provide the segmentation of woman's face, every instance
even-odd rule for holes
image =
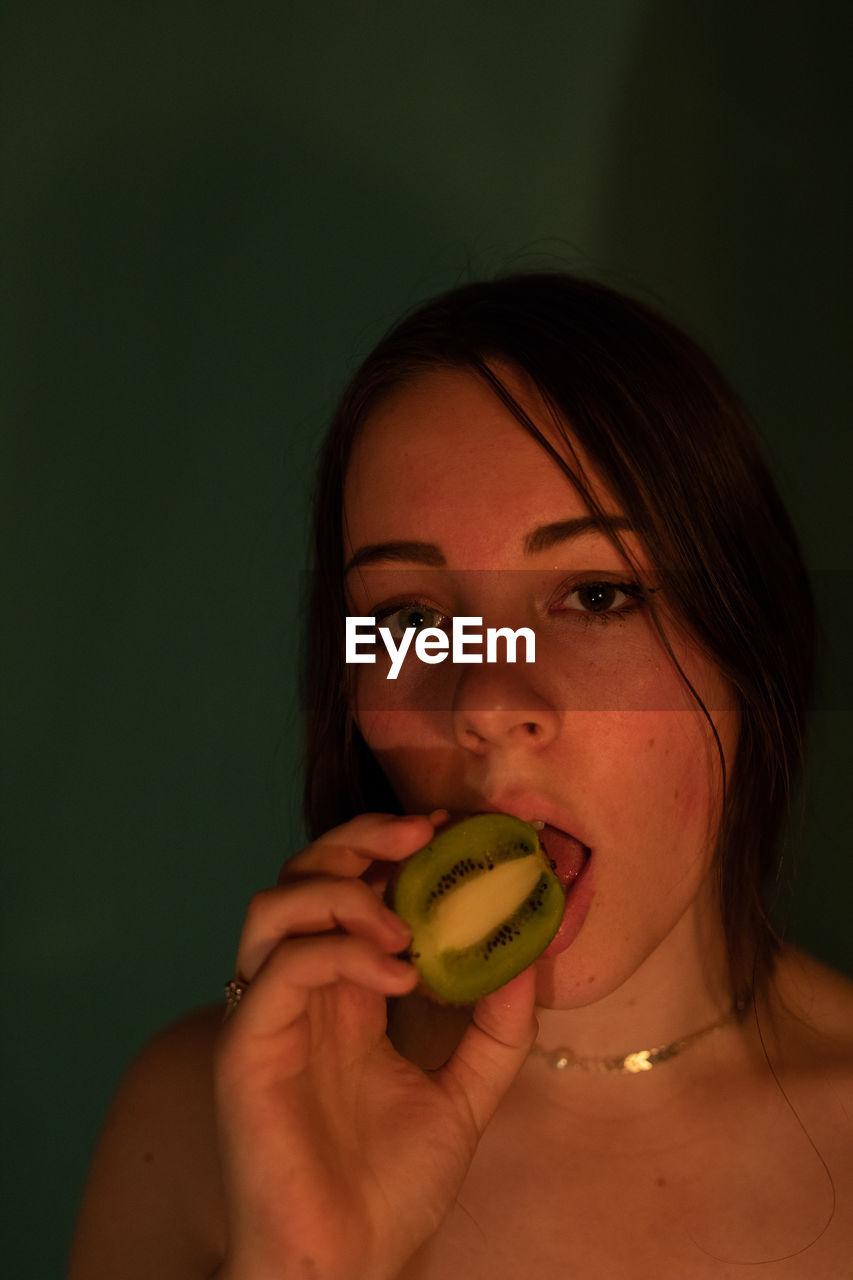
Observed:
[[[432,373],[392,395],[372,413],[355,445],[345,488],[346,559],[349,614],[376,616],[398,642],[406,625],[450,627],[453,618],[482,618],[482,627],[528,627],[535,633],[535,662],[527,664],[521,642],[516,661],[426,664],[410,649],[394,680],[381,642],[375,664],[354,666],[354,718],[407,812],[445,807],[455,814],[492,810],[546,823],[542,839],[569,893],[561,932],[538,964],[539,1002],[568,1008],[608,995],[662,947],[678,965],[680,949],[709,927],[720,937],[711,866],[721,793],[719,757],[713,733],[667,653],[637,588],[652,589],[672,650],[712,717],[730,766],[734,755],[738,720],[729,688],[673,617],[672,604],[635,535],[627,528],[620,534],[640,570],[631,567],[596,524],[566,476],[477,376],[461,369]],[[565,452],[533,388],[503,368],[501,378],[536,423]],[[586,479],[607,516],[621,517],[617,505],[587,465]]]

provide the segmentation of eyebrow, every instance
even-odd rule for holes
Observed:
[[[382,561],[399,561],[422,564],[432,567],[446,567],[445,557],[436,545],[417,541],[393,541],[382,543],[365,545],[353,554],[345,568],[345,575],[356,568]]]
[[[591,514],[543,525],[533,530],[525,536],[523,544],[524,555],[533,555],[570,540],[590,531],[605,532],[631,530],[630,522],[622,516],[606,516],[603,520]],[[431,567],[445,567],[447,562],[439,547],[434,544],[409,540],[364,545],[356,551],[347,563],[344,571],[345,575],[357,568],[383,561],[393,561],[419,564]]]
[[[524,552],[529,556],[548,549],[556,544],[570,540],[592,530],[608,535],[616,531],[630,531],[632,527],[630,523],[625,517],[616,515],[606,515],[601,518],[590,514],[548,524],[533,530],[524,538]]]

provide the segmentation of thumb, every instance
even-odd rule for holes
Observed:
[[[452,1057],[435,1077],[448,1091],[461,1093],[466,1100],[478,1132],[482,1133],[527,1056],[538,1030],[534,1014],[535,970],[531,967],[505,985],[476,1003],[472,1020]]]

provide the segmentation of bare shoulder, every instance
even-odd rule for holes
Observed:
[[[853,1102],[853,980],[799,949],[787,947],[783,950],[774,975],[774,1002],[779,1023],[785,1026],[785,1039],[800,1064],[832,1075],[836,1083],[848,1087]]]
[[[197,1010],[162,1030],[138,1055],[123,1078],[107,1116],[85,1188],[72,1253],[69,1280],[94,1280],[121,1275],[129,1280],[156,1275],[163,1280],[189,1280],[210,1275],[217,1262],[223,1211],[215,1132],[212,1059],[221,1018],[221,1007]]]
[[[853,1045],[853,980],[800,949],[788,946],[783,949],[774,975],[777,992],[791,1012],[825,1034],[837,1037],[848,1045]]]

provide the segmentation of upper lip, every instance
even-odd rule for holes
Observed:
[[[504,813],[529,823],[536,821],[544,821],[546,825],[578,841],[586,848],[590,848],[590,843],[585,837],[582,828],[571,819],[566,819],[565,815],[557,813],[555,808],[547,801],[535,796],[522,796],[502,801],[499,797],[488,800],[482,799],[476,807],[468,807],[464,810],[451,809],[454,822],[477,813]]]

